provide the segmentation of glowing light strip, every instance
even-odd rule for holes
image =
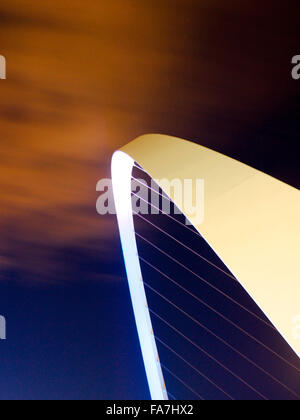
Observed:
[[[133,212],[131,198],[131,178],[134,161],[130,156],[123,152],[118,151],[114,153],[112,160],[112,184],[119,229],[123,253],[131,297],[140,344],[144,363],[151,396],[152,400],[168,400],[168,396],[160,363],[151,321],[142,275],[138,254],[133,218]]]

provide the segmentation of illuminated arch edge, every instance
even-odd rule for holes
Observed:
[[[293,322],[300,315],[299,300],[300,293],[299,268],[297,267],[300,232],[300,198],[298,190],[272,177],[219,153],[185,140],[163,135],[152,134],[139,137],[114,153],[112,160],[112,177],[113,191],[122,247],[132,302],[151,398],[155,400],[168,399],[151,322],[138,254],[134,227],[131,198],[131,178],[133,165],[136,161],[153,179],[205,179],[205,218],[202,224],[193,223],[193,218],[189,215],[189,220],[226,265],[299,357],[300,351],[300,341],[295,333]],[[184,215],[181,203],[176,203],[176,196],[170,197]]]

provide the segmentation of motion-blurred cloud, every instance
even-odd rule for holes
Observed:
[[[191,139],[265,169],[269,150],[268,138],[263,146],[256,129],[296,95],[290,77],[290,57],[295,54],[296,44],[294,37],[284,30],[292,25],[291,16],[269,2],[258,6],[257,2],[217,1],[174,0],[160,1],[66,1],[11,0],[0,5],[0,53],[7,58],[7,79],[0,84],[0,122],[1,126],[0,159],[1,221],[0,251],[2,268],[17,267],[24,269],[39,281],[38,273],[49,269],[60,272],[58,256],[62,249],[77,246],[84,252],[98,239],[102,239],[101,251],[106,258],[113,260],[114,227],[112,218],[99,217],[95,210],[96,195],[95,187],[99,178],[110,176],[110,156],[114,149],[144,132],[161,132]],[[294,168],[283,154],[281,164],[288,169],[285,173],[274,162],[274,174],[292,181]],[[284,139],[276,142],[276,131],[270,134],[279,150]]]

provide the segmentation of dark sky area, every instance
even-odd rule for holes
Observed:
[[[7,59],[7,80],[0,80],[0,314],[7,318],[7,341],[0,341],[0,399],[144,399],[149,397],[131,306],[115,217],[96,215],[95,204],[97,199],[96,184],[101,177],[110,178],[110,159],[114,150],[141,134],[155,132],[186,138],[240,160],[299,188],[300,81],[291,79],[292,57],[300,53],[299,2],[216,0],[118,0],[114,1],[74,0],[2,0],[0,6],[0,53]],[[207,361],[198,359],[206,370],[238,398],[257,398],[234,380],[224,378],[218,370]],[[293,388],[297,388],[295,373],[275,359],[256,353],[259,361]],[[265,390],[269,398],[288,398],[292,396],[254,375],[248,379]],[[267,336],[267,342],[296,364],[295,357],[279,337]],[[204,382],[199,384],[191,374],[187,379],[197,385],[206,398],[222,398]],[[166,378],[176,397],[193,398],[170,378]],[[178,341],[157,322],[157,329],[174,347]],[[214,346],[209,337],[199,335],[187,325],[187,329],[205,345]],[[215,274],[198,265],[194,268],[216,282]],[[241,290],[233,290],[237,297],[257,310]],[[172,357],[161,348],[162,358],[172,366]],[[265,332],[254,324],[249,326],[262,338]],[[224,354],[227,363],[234,363],[233,354]],[[246,366],[241,364],[240,372],[251,375]],[[192,349],[185,349],[194,361],[196,357]],[[160,261],[148,249],[145,254]],[[200,318],[212,322],[203,311]],[[178,365],[183,375],[188,372]],[[161,304],[149,295],[154,304]],[[150,271],[145,267],[145,279]],[[189,265],[194,262],[186,256]],[[248,325],[249,319],[240,320]]]

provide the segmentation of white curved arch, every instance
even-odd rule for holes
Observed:
[[[193,225],[203,236],[270,320],[285,339],[299,356],[300,352],[300,340],[294,333],[293,319],[300,313],[300,280],[298,264],[300,229],[299,219],[300,209],[300,200],[299,191],[265,174],[239,162],[199,145],[183,140],[161,135],[148,135],[137,138],[112,156],[112,174],[113,188],[122,246],[132,301],[145,367],[152,399],[168,399],[160,365],[145,293],[137,250],[131,203],[131,175],[134,161],[138,162],[152,178],[185,179],[204,178],[206,185],[206,218],[200,227],[189,217]],[[184,213],[175,197],[170,196],[178,208]]]

